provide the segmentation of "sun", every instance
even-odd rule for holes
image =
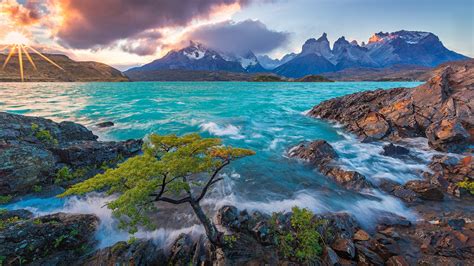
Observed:
[[[13,44],[28,45],[31,43],[30,39],[23,34],[19,32],[10,32],[4,37],[3,42],[7,44]]]
[[[31,43],[30,39],[23,34],[19,32],[9,32],[4,38],[2,42],[8,45],[0,49],[0,54],[5,50],[9,51],[7,56],[2,66],[2,70],[4,70],[11,58],[15,53],[18,55],[18,58],[21,81],[24,82],[24,69],[23,67],[24,63],[23,61],[24,55],[36,71],[37,69],[36,65],[30,55],[30,52],[36,53],[38,55],[43,59],[58,68],[64,71],[64,69],[46,56],[28,44]]]

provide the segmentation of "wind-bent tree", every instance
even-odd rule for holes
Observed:
[[[223,179],[219,174],[221,170],[234,160],[255,154],[250,150],[223,146],[220,139],[212,138],[202,138],[197,134],[191,134],[180,137],[173,135],[163,136],[152,134],[143,146],[144,153],[131,158],[120,164],[114,169],[110,169],[83,182],[74,185],[58,197],[63,197],[71,195],[81,195],[94,191],[104,191],[108,194],[119,195],[116,199],[107,204],[119,222],[120,228],[128,228],[131,233],[135,233],[140,226],[150,229],[153,228],[149,215],[158,209],[155,203],[162,201],[173,204],[190,204],[197,217],[204,227],[208,238],[215,245],[219,246],[223,244],[220,233],[212,221],[206,215],[200,206],[200,202],[212,186]]]

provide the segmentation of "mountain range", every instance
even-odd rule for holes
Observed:
[[[334,42],[332,50],[326,33],[317,39],[313,38],[307,40],[303,45],[300,53],[290,53],[279,59],[273,59],[265,55],[256,56],[251,50],[243,54],[235,54],[211,49],[199,43],[193,42],[183,49],[170,51],[163,57],[143,66],[130,69],[124,73],[133,80],[143,80],[135,77],[146,77],[146,80],[154,80],[153,76],[159,72],[172,70],[179,71],[217,71],[243,73],[255,73],[272,72],[278,75],[290,78],[297,78],[309,75],[337,72],[348,69],[360,69],[385,68],[395,66],[399,67],[405,65],[410,66],[433,67],[445,62],[465,59],[469,58],[446,48],[437,36],[430,32],[412,31],[403,30],[390,33],[379,32],[370,37],[367,43],[359,44],[355,41],[350,42],[343,37]]]

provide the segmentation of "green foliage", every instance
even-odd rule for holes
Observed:
[[[10,195],[2,195],[4,196],[0,196],[0,204],[5,204],[9,203],[12,199],[13,197]]]
[[[56,184],[81,178],[83,178],[91,168],[85,167],[79,168],[77,169],[73,172],[66,166],[65,166],[57,171],[55,178],[55,182]]]
[[[58,248],[61,243],[67,238],[68,238],[68,235],[63,235],[59,236],[59,237],[55,239],[54,243],[53,247],[54,245],[54,248]]]
[[[99,174],[83,182],[74,185],[58,197],[63,197],[71,195],[83,195],[91,191],[105,190],[107,194],[118,194],[117,198],[106,205],[112,210],[114,216],[118,218],[120,227],[129,229],[130,233],[135,233],[138,229],[138,225],[150,229],[154,228],[147,214],[156,210],[154,202],[161,199],[156,196],[171,197],[181,197],[190,195],[195,188],[202,189],[206,181],[213,180],[218,171],[234,160],[254,154],[254,152],[249,150],[223,146],[220,139],[212,138],[202,138],[197,134],[191,134],[182,136],[170,135],[163,136],[152,134],[145,142],[143,148],[144,154],[130,158],[113,169],[107,169],[103,174]]]
[[[274,214],[272,217],[271,223],[275,237],[276,244],[279,248],[281,254],[286,258],[293,259],[302,262],[310,262],[315,260],[322,254],[323,242],[321,235],[317,232],[317,227],[323,222],[313,219],[314,215],[312,212],[305,208],[302,209],[297,207],[293,207],[292,210],[293,213],[290,219],[291,226],[292,227],[284,231],[276,230],[275,225],[278,214]]]
[[[38,193],[39,192],[43,191],[42,190],[42,187],[39,185],[34,185],[33,187],[33,191]]]
[[[232,248],[235,243],[236,243],[237,239],[238,238],[234,235],[224,235],[224,243],[231,248]]]
[[[460,182],[459,181],[458,186],[465,189],[469,191],[471,195],[474,195],[474,181],[465,180],[465,181]]]
[[[55,183],[60,183],[67,180],[72,180],[73,178],[73,176],[70,170],[67,166],[64,166],[64,167],[58,170],[56,174],[55,181]]]
[[[15,216],[13,217],[12,217],[5,219],[0,219],[0,230],[3,230],[8,226],[17,222],[21,220],[19,217]]]
[[[127,242],[130,246],[131,245],[137,242],[138,240],[135,236],[131,236],[128,240]]]
[[[46,144],[57,145],[58,145],[58,140],[54,138],[49,130],[40,128],[38,124],[32,123],[31,126],[31,130],[32,130],[35,137],[42,142]]]

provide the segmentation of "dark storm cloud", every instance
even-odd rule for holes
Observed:
[[[268,29],[266,25],[257,20],[246,20],[238,23],[231,21],[227,21],[220,23],[203,26],[195,30],[184,39],[201,42],[207,46],[221,51],[234,52],[239,53],[246,52],[250,50],[256,53],[266,53],[287,43],[289,34],[285,32],[281,32]]]
[[[151,28],[157,28],[179,26],[185,26],[191,21],[196,18],[205,18],[209,16],[218,8],[224,7],[233,4],[245,5],[249,0],[158,0],[54,0],[62,6],[64,17],[64,22],[59,29],[58,36],[65,45],[75,48],[88,48],[108,45],[119,39],[124,39],[135,35]]]

